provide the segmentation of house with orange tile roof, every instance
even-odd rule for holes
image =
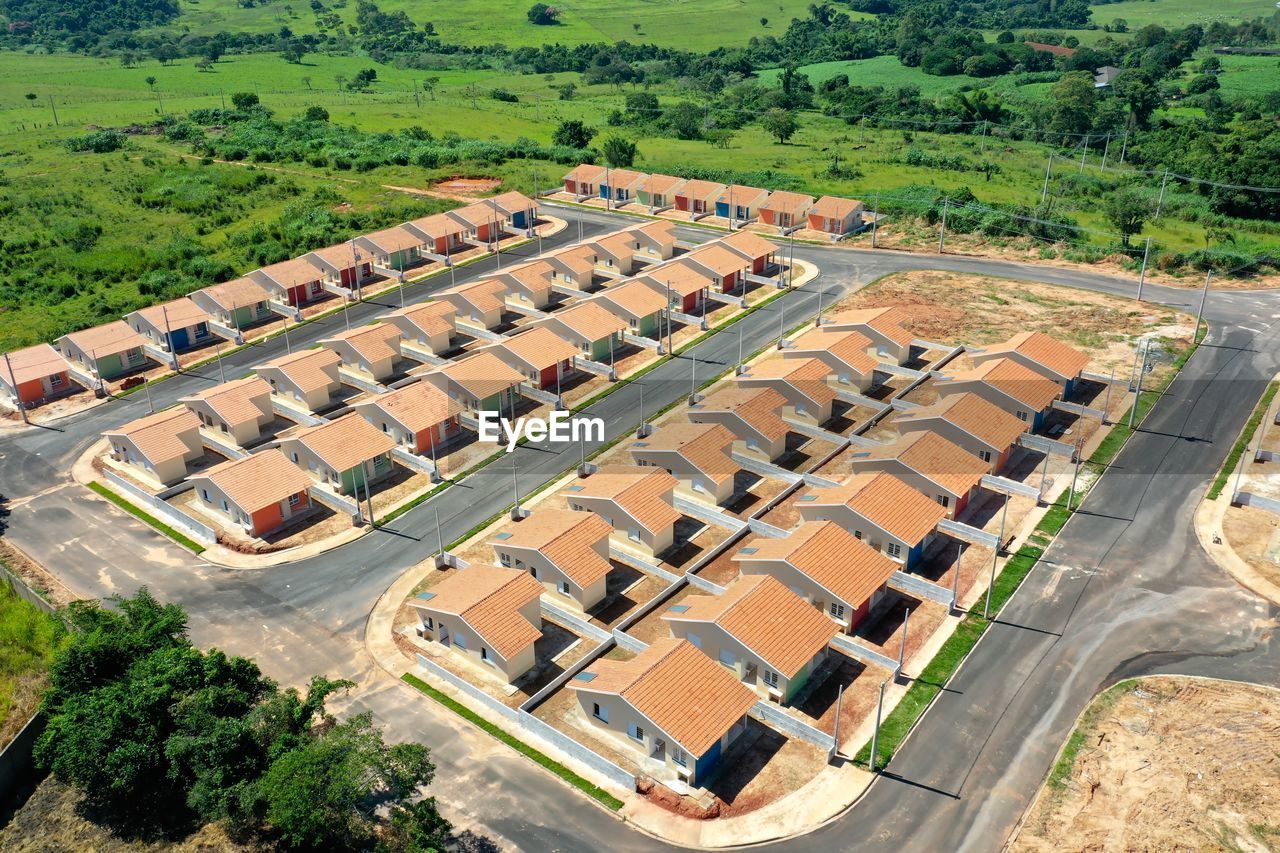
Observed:
[[[219,464],[188,478],[203,508],[238,526],[251,537],[264,537],[309,514],[313,509],[308,492],[312,480],[278,449],[269,448],[260,452]]]
[[[188,294],[194,303],[212,316],[215,321],[226,327],[241,330],[277,317],[270,309],[272,293],[264,284],[250,277],[246,276],[226,282],[209,286]]]
[[[508,366],[524,375],[532,386],[541,390],[556,392],[574,370],[574,359],[578,351],[574,346],[547,327],[535,327],[524,330],[493,346],[486,348]]]
[[[817,327],[792,340],[790,346],[782,351],[783,359],[817,359],[825,363],[830,370],[832,379],[837,384],[856,389],[860,393],[869,390],[874,383],[874,374],[879,361],[867,353],[873,348],[870,340],[859,331],[825,331],[823,327]]]
[[[690,422],[700,424],[719,424],[730,430],[735,437],[733,448],[737,452],[771,462],[785,454],[789,428],[780,414],[787,403],[786,399],[773,388],[763,387],[752,388],[727,387],[689,406],[686,414]]]
[[[473,416],[483,411],[506,413],[513,411],[519,399],[519,389],[526,377],[521,372],[510,367],[489,350],[485,349],[452,362],[448,362],[437,369],[423,374],[423,381],[428,381],[445,391],[449,397],[463,406],[464,412]]]
[[[728,293],[745,288],[746,282],[745,277],[751,267],[751,261],[743,255],[714,241],[704,244],[682,256],[680,263],[696,265],[707,271],[711,278],[713,288],[722,293]]]
[[[473,565],[465,569],[455,571],[409,602],[418,616],[417,630],[423,638],[438,642],[460,656],[486,669],[491,669],[508,683],[513,683],[535,666],[535,644],[542,635],[540,600],[543,586],[528,573],[494,566]]]
[[[576,694],[582,714],[590,724],[626,744],[642,759],[642,769],[650,775],[672,774],[692,787],[709,777],[732,742],[746,730],[746,714],[757,702],[757,694],[686,640],[664,637],[627,662],[600,657],[566,683]]]
[[[65,358],[46,342],[6,353],[0,360],[0,388],[9,404],[16,409],[20,405],[26,407],[40,404],[81,389],[80,385],[72,381],[69,375],[70,366]]]
[[[362,377],[378,382],[382,382],[396,374],[401,357],[400,346],[400,331],[396,324],[386,322],[378,322],[344,331],[319,341],[321,346],[338,354],[340,361],[340,368]]]
[[[665,297],[670,295],[670,303],[675,310],[687,314],[694,314],[703,305],[708,293],[715,283],[713,275],[702,265],[688,263],[681,257],[648,270],[637,278]]]
[[[840,631],[840,626],[769,574],[740,575],[719,595],[690,595],[661,614],[673,636],[687,640],[712,659],[736,673],[739,680],[756,691],[761,698],[785,704],[792,700],[826,658],[830,642]]]
[[[948,511],[950,518],[954,519],[960,516],[979,487],[981,478],[989,472],[989,464],[958,445],[933,432],[922,431],[908,434],[876,447],[854,447],[851,456],[851,470],[855,475],[867,471],[882,471],[891,473],[925,495],[935,500]]]
[[[555,269],[549,261],[541,258],[507,267],[494,273],[493,278],[506,286],[505,297],[508,302],[525,308],[544,309],[550,301],[553,291]]]
[[[767,202],[771,192],[762,188],[731,184],[715,201],[715,213],[717,217],[729,219],[731,229],[739,227],[757,219],[761,208]]]
[[[249,277],[263,285],[277,301],[290,306],[299,307],[330,296],[323,286],[326,270],[316,261],[304,255],[264,267],[249,273]]]
[[[422,237],[424,241],[424,252],[441,257],[446,257],[468,247],[463,238],[467,228],[463,224],[443,213],[439,213],[413,220],[403,225],[405,229]]]
[[[592,299],[583,301],[554,313],[539,323],[573,346],[580,357],[603,364],[612,364],[615,352],[622,346],[621,335],[629,328],[625,322]]]
[[[935,539],[937,525],[949,515],[947,509],[893,474],[882,471],[867,471],[856,475],[847,483],[839,486],[807,488],[796,500],[796,507],[803,522],[832,521],[872,548],[909,568],[917,563]]]
[[[381,317],[383,321],[396,327],[400,334],[400,346],[402,354],[415,357],[414,353],[423,353],[434,356],[440,356],[449,351],[456,331],[456,308],[448,302],[440,300],[432,300],[388,312]]]
[[[393,270],[401,272],[422,262],[426,253],[434,251],[434,240],[421,231],[402,224],[383,229],[355,238],[355,243],[365,257],[369,257],[374,265],[385,270]]]
[[[1003,470],[1017,441],[1028,428],[1028,424],[1009,412],[973,393],[949,394],[933,404],[898,412],[891,423],[901,435],[922,431],[935,432],[980,458],[989,465],[992,474]]]
[[[903,365],[910,359],[912,342],[914,337],[908,329],[910,319],[906,312],[896,307],[880,307],[865,309],[854,309],[838,312],[825,319],[820,327],[825,332],[839,332],[856,331],[868,338],[871,344],[867,352],[882,361]]]
[[[750,260],[750,271],[754,274],[764,274],[775,262],[775,256],[781,247],[766,238],[752,231],[743,231],[739,230],[715,241],[718,245],[726,247]]]
[[[489,278],[460,285],[436,294],[437,298],[454,306],[457,318],[462,319],[482,328],[491,330],[501,325],[507,290],[507,286],[497,279]]]
[[[373,276],[374,253],[367,248],[360,246],[354,238],[352,240],[315,250],[304,256],[323,271],[322,280],[333,286],[355,291]]]
[[[862,225],[864,214],[864,206],[861,201],[827,195],[820,198],[807,210],[808,227],[812,230],[827,233],[837,238],[857,231]]]
[[[178,400],[196,415],[204,429],[241,447],[248,447],[262,439],[262,429],[273,421],[274,415],[270,400],[271,386],[257,374],[242,379],[225,382]]]
[[[674,192],[674,206],[677,211],[690,213],[690,219],[698,219],[715,213],[716,202],[726,190],[725,185],[709,181],[695,179],[686,181]]]
[[[648,283],[634,278],[605,289],[595,296],[594,301],[606,310],[626,322],[630,335],[654,338],[659,337],[662,324],[662,313],[666,306],[666,298]]]
[[[975,364],[999,358],[1008,358],[1056,382],[1062,387],[1064,398],[1070,396],[1076,383],[1089,364],[1090,358],[1082,352],[1042,332],[1028,331],[1016,334],[1004,342],[967,353]]]
[[[397,443],[355,411],[331,421],[302,429],[280,439],[279,448],[294,464],[310,473],[313,479],[342,494],[364,497],[371,484],[390,475],[395,470],[389,453]]]
[[[814,197],[805,194],[786,191],[775,191],[759,208],[760,223],[776,227],[780,234],[786,234],[794,228],[803,227],[807,224],[807,213],[814,203]]]
[[[584,291],[590,289],[594,282],[594,272],[598,259],[594,248],[588,244],[575,244],[548,253],[542,257],[556,269],[552,280],[565,286]]]
[[[199,434],[200,420],[185,407],[179,406],[145,416],[103,433],[110,446],[110,458],[116,462],[129,466],[146,479],[167,487],[181,482],[188,475],[189,465],[205,455]]]
[[[463,238],[490,245],[495,240],[501,239],[505,232],[506,214],[489,201],[485,200],[477,202],[446,212],[448,216],[463,226]]]
[[[643,467],[650,466],[665,470],[678,480],[678,491],[705,503],[721,504],[733,496],[735,476],[742,467],[730,457],[735,435],[724,426],[717,424],[673,423],[631,444],[629,450],[636,464]]]
[[[970,370],[935,378],[934,386],[941,398],[957,394],[972,393],[1014,415],[1033,431],[1041,428],[1053,402],[1062,397],[1062,388],[1057,382],[1009,358],[1001,357],[985,361]]]
[[[505,526],[489,541],[499,565],[526,572],[539,581],[547,592],[575,602],[582,610],[588,610],[603,600],[606,594],[606,581],[612,566],[609,560],[609,543],[612,527],[599,515],[562,509],[541,509],[528,516]]]
[[[744,388],[773,388],[787,401],[783,414],[818,426],[831,418],[836,393],[827,382],[833,371],[827,364],[817,358],[774,358],[750,365],[749,371],[736,377],[737,386]]]
[[[364,419],[390,437],[398,445],[414,454],[430,454],[432,450],[458,436],[463,431],[458,418],[463,408],[442,390],[431,383],[419,381],[383,394],[376,394],[352,406]]]
[[[631,227],[626,230],[634,235],[637,244],[636,257],[652,261],[664,261],[673,257],[678,240],[675,223],[665,220],[657,220]]]
[[[153,364],[144,348],[148,341],[121,319],[62,336],[55,341],[55,345],[61,354],[73,364],[103,380],[111,380],[148,367]],[[5,381],[8,377],[0,377],[0,381]]]
[[[639,204],[647,206],[650,214],[656,213],[674,206],[676,194],[686,181],[682,178],[663,174],[649,174],[635,189],[635,199]]]
[[[610,525],[612,541],[621,547],[655,557],[673,545],[675,524],[683,516],[673,508],[674,493],[679,481],[663,470],[639,469],[628,466],[605,466],[586,477],[580,477],[565,488],[565,499],[569,510],[594,513]]]
[[[576,196],[580,200],[585,197],[599,196],[599,186],[605,171],[603,167],[589,164],[580,164],[563,176],[564,192]]]
[[[210,328],[215,319],[187,296],[175,300],[141,309],[125,315],[124,320],[137,333],[148,339],[149,343],[170,353],[179,353],[210,344],[219,339]]]
[[[612,204],[627,204],[633,200],[640,187],[648,176],[643,173],[623,168],[610,168],[606,167],[604,175],[599,179],[599,187],[600,197],[606,199]]]
[[[783,538],[755,537],[732,556],[743,575],[768,574],[834,620],[842,631],[851,632],[883,598],[886,583],[898,569],[898,564],[833,521],[804,522]]]
[[[603,236],[588,243],[594,251],[597,259],[596,268],[613,277],[632,275],[635,257],[640,248],[636,234],[630,228]]]
[[[322,348],[301,350],[275,358],[254,368],[255,372],[269,384],[272,394],[284,401],[314,413],[324,411],[332,406],[341,389],[341,381],[339,371],[340,358],[336,352]]]
[[[538,207],[536,202],[518,191],[509,191],[495,196],[487,200],[494,206],[502,212],[505,218],[503,223],[513,229],[523,231],[533,228],[538,218]]]

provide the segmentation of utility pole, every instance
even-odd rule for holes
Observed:
[[[898,672],[901,676],[903,666],[905,661],[905,654],[907,639],[908,622],[911,608],[907,607],[904,611],[904,619],[902,627],[902,632],[900,640],[900,648],[898,662]]]
[[[744,372],[743,365],[743,358],[744,332],[741,323],[737,333],[738,343],[738,356],[737,363],[735,367],[735,375],[740,375]]]
[[[991,563],[989,584],[986,592],[983,616],[984,620],[989,618],[993,590],[996,578],[996,569],[999,552],[1004,540],[1007,512],[1010,495],[1005,493],[1002,509],[1000,529],[996,545],[994,549]]]
[[[1137,373],[1135,395],[1133,405],[1129,415],[1127,426],[1132,430],[1142,390],[1142,382],[1147,369],[1148,356],[1150,339],[1146,337],[1143,341],[1143,346],[1141,356],[1141,365]]]
[[[1127,141],[1128,131],[1126,128],[1123,138],[1122,145],[1122,149],[1120,159],[1120,165],[1124,166],[1127,149]]]
[[[1053,158],[1053,152],[1050,152],[1044,180],[1043,185],[1041,202],[1042,206],[1047,200],[1047,194],[1051,173]]]
[[[445,551],[443,542],[442,529],[440,521],[438,507],[433,506],[438,543],[438,554],[443,555]]]
[[[1087,134],[1082,145],[1081,154],[1081,159],[1079,173],[1083,174],[1089,141],[1089,137]]]
[[[55,126],[59,126],[59,122],[57,114],[55,105],[51,94],[47,96],[48,100],[53,116]]]
[[[1144,284],[1152,238],[1149,236],[1146,241],[1137,293],[1137,301],[1142,302],[1142,290]]]
[[[875,725],[873,732],[869,765],[871,772],[875,773],[877,771],[878,757],[878,741],[881,723],[885,685],[887,684],[887,680],[881,683],[879,687],[879,695],[876,712]]]
[[[1072,511],[1076,489],[1076,485],[1080,466],[1081,441],[1078,435],[1075,445],[1075,451],[1073,457],[1073,472],[1069,487],[1068,500],[1066,506],[1068,512]]]
[[[952,611],[959,611],[959,598],[958,598],[962,559],[965,543],[963,540],[957,540],[958,548],[956,561],[953,576],[952,592],[953,594]]]
[[[872,231],[872,247],[873,249],[877,247],[878,208],[879,198],[879,194],[877,193],[875,201],[875,206],[873,210]]]
[[[945,232],[947,213],[950,199],[944,198],[944,206],[942,214],[938,253],[943,255],[945,244]]]
[[[1166,169],[1163,176],[1156,209],[1153,220],[1153,222],[1158,222],[1161,213],[1163,201],[1165,194],[1168,177],[1168,169]]]
[[[1212,275],[1212,270],[1207,273],[1197,312],[1196,321],[1193,332],[1193,346],[1199,336],[1200,325],[1209,290],[1209,286]]]
[[[667,349],[668,355],[674,356],[672,325],[672,311],[670,282],[668,278],[666,282],[667,302],[666,321],[667,319]]]
[[[4,352],[4,358],[14,396],[14,400],[24,424],[30,423],[25,407],[22,401],[18,383],[11,362],[9,352]]]
[[[1115,373],[1115,369],[1113,366],[1110,376],[1104,398],[1104,402],[1103,409],[1104,413],[1109,411],[1109,400],[1112,388],[1114,384]]]
[[[1102,171],[1105,173],[1109,151],[1109,142],[1110,140],[1109,133],[1105,140],[1104,149],[1104,154],[1101,167]]]

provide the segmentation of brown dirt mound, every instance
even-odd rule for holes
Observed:
[[[471,194],[492,191],[502,184],[500,179],[486,178],[477,178],[455,177],[435,184],[433,189],[441,192]]]

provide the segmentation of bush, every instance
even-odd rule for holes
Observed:
[[[495,100],[503,102],[514,103],[519,101],[518,96],[507,90],[500,88],[496,88],[490,91],[490,97]]]
[[[109,153],[118,150],[124,146],[127,139],[125,135],[119,132],[110,130],[99,130],[81,136],[73,137],[67,140],[65,144],[68,150],[74,152]]]

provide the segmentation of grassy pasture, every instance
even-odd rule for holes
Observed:
[[[1276,12],[1275,0],[1222,0],[1209,4],[1196,0],[1125,0],[1125,2],[1091,5],[1092,21],[1100,27],[1119,18],[1126,20],[1131,32],[1149,24],[1157,24],[1167,28],[1182,27],[1195,23],[1206,26],[1214,21],[1235,22],[1256,17],[1268,17]]]
[[[960,75],[942,77],[927,74],[918,68],[903,66],[895,56],[884,55],[864,60],[832,61],[801,66],[797,70],[807,75],[815,85],[839,74],[847,74],[851,84],[868,86],[879,85],[891,89],[906,85],[917,85],[924,96],[928,97],[966,85],[987,85],[992,81]],[[768,69],[758,73],[762,82],[773,83],[781,69]]]

